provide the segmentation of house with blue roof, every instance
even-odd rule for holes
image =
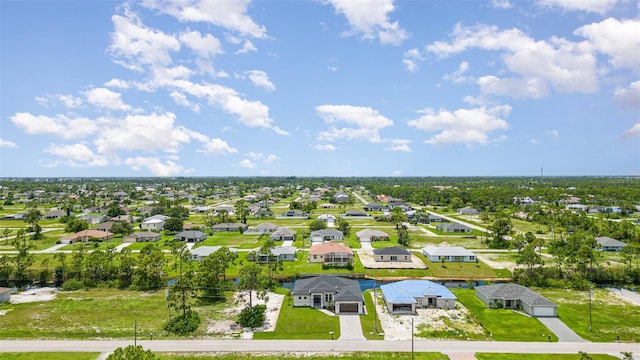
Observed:
[[[417,308],[455,309],[456,296],[451,293],[445,286],[426,280],[404,280],[388,284],[381,285],[382,294],[390,314],[415,314]]]

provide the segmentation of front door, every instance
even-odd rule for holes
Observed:
[[[313,295],[313,307],[319,308],[323,306],[321,304],[322,302],[322,296],[320,295]]]

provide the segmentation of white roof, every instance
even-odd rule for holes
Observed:
[[[430,246],[426,246],[422,249],[422,253],[429,256],[474,256],[476,254],[462,247],[455,246],[451,246],[439,247],[432,245],[428,245]]]

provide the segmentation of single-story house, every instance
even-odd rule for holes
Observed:
[[[475,289],[476,296],[488,306],[492,307],[496,306],[501,308],[516,309],[520,308],[529,315],[536,317],[557,317],[557,305],[539,294],[522,285],[511,283],[499,283],[490,285],[476,286]]]
[[[161,214],[157,214],[152,216],[151,216],[144,219],[143,221],[149,221],[147,220],[157,219],[165,221],[169,219],[171,217]]]
[[[364,210],[369,211],[383,211],[388,210],[388,207],[381,205],[377,203],[369,203],[364,206]]]
[[[331,203],[324,203],[318,206],[318,207],[322,209],[331,209],[336,208],[336,205]]]
[[[67,215],[66,211],[62,210],[53,210],[43,215],[42,216],[43,219],[58,219]]]
[[[433,214],[429,214],[428,217],[429,222],[449,222],[451,221],[443,217]]]
[[[98,224],[105,221],[107,219],[106,215],[80,215],[82,216],[78,216],[78,219],[86,221],[89,225],[93,225]]]
[[[227,212],[229,214],[233,214],[235,211],[235,207],[236,206],[223,204],[224,205],[219,205],[214,207],[213,210],[214,208],[215,213],[219,213],[223,211]]]
[[[247,224],[239,223],[221,223],[213,226],[212,229],[215,232],[236,232],[240,231],[243,232],[247,230],[248,229],[248,225]]]
[[[333,307],[336,314],[361,314],[365,312],[364,303],[364,298],[358,281],[336,276],[325,275],[321,276],[297,280],[292,291],[292,295],[294,300],[293,307],[300,307],[327,308]]]
[[[11,289],[9,288],[0,287],[0,303],[5,302],[9,302],[10,300]]]
[[[454,222],[452,223],[441,223],[436,225],[436,229],[444,232],[453,233],[470,233],[473,231],[470,227],[460,223]]]
[[[123,242],[127,243],[142,242],[155,242],[161,240],[161,234],[155,232],[145,231],[140,232],[136,232],[130,235],[123,237]]]
[[[311,263],[322,263],[331,266],[340,266],[352,264],[354,260],[352,249],[342,244],[333,242],[325,243],[314,245],[309,249],[308,260]]]
[[[384,241],[390,240],[390,236],[385,232],[380,230],[372,229],[364,229],[357,232],[356,233],[357,240],[360,242]]]
[[[199,246],[201,247],[194,248],[190,250],[190,254],[193,260],[200,262],[204,260],[206,257],[222,248],[222,246]],[[230,252],[236,253],[237,249],[233,248],[229,248]]]
[[[296,231],[289,228],[283,227],[279,227],[279,228],[272,233],[271,232],[270,239],[273,241],[295,241],[297,233]]]
[[[297,248],[293,246],[277,246],[272,248],[270,252],[273,257],[273,261],[295,261],[296,259]],[[270,255],[265,253],[260,253],[260,247],[254,250],[256,257],[256,262],[262,263],[266,263],[270,261]]]
[[[308,213],[297,210],[289,210],[285,212],[278,215],[278,218],[295,218],[306,219],[310,218]]]
[[[188,231],[183,231],[175,235],[174,234],[174,239],[177,240],[184,241],[189,243],[191,242],[195,243],[196,242],[200,242],[206,240],[207,236],[204,232],[195,230],[186,230]]]
[[[92,239],[104,240],[108,240],[112,238],[113,234],[107,231],[102,231],[92,229],[88,230],[84,230],[74,234],[66,235],[60,238],[60,244],[69,244],[81,241],[86,242]]]
[[[332,229],[320,229],[322,230],[317,230],[310,233],[310,242],[319,242],[339,240],[343,240],[343,234],[341,231]]]
[[[627,244],[618,240],[608,237],[604,236],[600,236],[595,238],[596,241],[599,248],[603,251],[615,251],[620,252],[625,246],[626,248]]]
[[[274,232],[278,227],[278,226],[274,224],[269,222],[265,222],[258,225],[254,227],[249,228],[244,234],[270,234]]]
[[[390,314],[416,314],[416,308],[427,308],[454,309],[456,297],[445,286],[426,280],[405,280],[379,286]]]
[[[110,231],[114,223],[115,222],[109,221],[98,224],[94,228],[95,230],[104,231]]]
[[[366,211],[362,210],[349,210],[342,214],[342,217],[346,217],[347,218],[352,217],[357,218],[368,217],[371,215],[368,215]]]
[[[422,248],[422,252],[430,261],[435,262],[440,262],[444,259],[445,262],[476,262],[476,254],[462,247],[456,246],[446,246],[440,247],[432,245],[429,245]]]
[[[317,219],[322,221],[325,222],[335,222],[337,217],[331,214],[322,214],[318,216]]]
[[[373,250],[374,260],[377,262],[412,262],[412,256],[410,252],[405,248],[401,246],[394,246],[392,247],[386,247]]]
[[[479,212],[477,209],[469,207],[462,207],[464,208],[459,208],[457,211],[458,214],[467,215],[475,215],[479,213]]]
[[[113,217],[109,220],[116,222],[124,222],[133,223],[139,221],[139,217],[130,215],[119,215],[115,217]]]

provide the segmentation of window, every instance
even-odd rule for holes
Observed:
[[[317,255],[313,255],[313,259],[317,259]]]
[[[397,256],[391,256],[391,261],[397,261]]]
[[[299,300],[303,298],[301,297],[300,295],[298,298]]]
[[[384,260],[384,256],[380,256],[380,259],[383,260]]]

